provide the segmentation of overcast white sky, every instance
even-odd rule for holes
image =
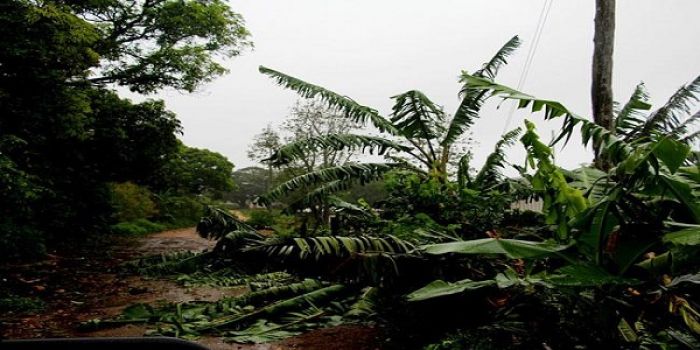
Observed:
[[[239,168],[254,164],[246,158],[246,150],[255,135],[269,123],[280,124],[297,98],[295,93],[276,86],[272,80],[258,73],[258,66],[263,65],[328,88],[388,114],[391,104],[390,96],[412,89],[420,90],[452,114],[458,103],[458,76],[461,70],[474,71],[513,35],[519,34],[525,43],[496,80],[512,87],[517,84],[544,0],[423,0],[232,0],[232,8],[244,16],[256,48],[226,63],[231,72],[193,94],[185,94],[169,91],[153,96],[165,100],[169,109],[177,113],[184,126],[184,142],[191,146],[207,148],[223,153]],[[639,80],[645,82],[655,105],[662,103],[679,87],[700,74],[700,24],[696,21],[700,10],[699,0],[618,0],[614,76],[615,100],[625,101]],[[554,0],[530,73],[523,90],[539,97],[559,100],[582,115],[590,115],[590,68],[592,51],[594,0]],[[492,105],[485,108],[473,131],[477,141],[475,166],[479,164],[491,150],[505,126],[509,105],[497,109]],[[575,142],[557,153],[559,165],[571,167],[590,160],[590,154]],[[546,122],[539,115],[527,117],[537,123],[542,137],[548,139],[558,123]],[[522,164],[524,153],[518,143],[508,152],[511,163]],[[517,113],[509,128],[521,125],[525,114]]]

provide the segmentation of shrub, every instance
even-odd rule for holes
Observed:
[[[45,303],[39,299],[35,298],[27,297],[23,297],[12,294],[0,296],[0,313],[11,313],[22,314],[31,313],[35,312],[40,311],[45,307]]]
[[[272,210],[261,209],[259,210],[253,210],[249,212],[249,218],[247,221],[247,223],[257,229],[262,229],[269,228],[275,225],[278,214]]]
[[[0,223],[0,250],[0,261],[7,261],[20,259],[35,259],[43,257],[46,252],[45,239],[41,232],[30,227],[22,226],[11,223],[4,224]]]
[[[279,236],[296,236],[300,228],[300,223],[295,216],[291,215],[283,215],[281,214],[275,217],[274,224],[270,226],[276,233]]]
[[[461,188],[456,184],[450,182],[446,183],[436,178],[425,179],[411,173],[401,172],[389,173],[385,182],[389,194],[386,200],[381,203],[383,211],[383,218],[412,226],[427,225],[429,229],[437,225],[446,227],[451,226],[461,237],[469,237],[480,236],[485,232],[501,226],[505,215],[510,209],[510,203],[514,200],[510,193],[493,190],[478,190],[466,188]],[[423,213],[422,217],[416,217],[416,213]],[[407,226],[408,231],[412,230]]]
[[[133,221],[123,222],[110,226],[114,233],[126,235],[142,235],[150,233],[162,231],[166,230],[168,226],[161,224],[152,222],[146,219],[138,219]]]
[[[172,228],[193,226],[196,225],[204,214],[204,206],[208,200],[204,197],[200,197],[199,200],[192,197],[184,196],[169,196],[165,195],[160,197],[158,202],[160,211],[159,220],[165,223]]]
[[[233,202],[226,202],[221,204],[221,207],[231,210],[237,210],[241,209],[241,205],[239,203]]]
[[[159,213],[156,204],[152,198],[152,193],[146,188],[129,182],[123,183],[115,183],[110,185],[111,191],[111,202],[114,209],[114,218],[119,222],[126,222],[141,219],[150,218]]]

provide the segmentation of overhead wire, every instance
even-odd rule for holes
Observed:
[[[519,92],[523,88],[528,76],[543,32],[554,0],[545,0],[541,10],[533,37],[532,43],[529,48],[528,53],[516,88]],[[516,110],[517,102],[514,102],[511,107],[503,129],[502,134],[505,134],[512,121],[514,114]]]

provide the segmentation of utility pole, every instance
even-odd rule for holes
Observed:
[[[591,90],[593,117],[595,123],[611,131],[614,131],[613,114],[613,98],[612,83],[613,61],[614,38],[615,24],[615,0],[595,0],[596,4],[594,44],[594,48],[592,70],[592,83]],[[603,170],[608,170],[609,164],[599,156],[599,146],[594,144],[595,157],[594,161],[596,168]]]

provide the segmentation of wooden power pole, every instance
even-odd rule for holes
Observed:
[[[614,38],[615,24],[615,0],[595,0],[596,4],[594,44],[594,48],[592,70],[592,84],[591,89],[593,116],[595,123],[609,130],[614,131],[613,114],[613,98],[612,83],[613,61]],[[605,170],[610,167],[598,154],[598,146],[594,144],[594,150],[596,154],[594,161],[596,167]]]

